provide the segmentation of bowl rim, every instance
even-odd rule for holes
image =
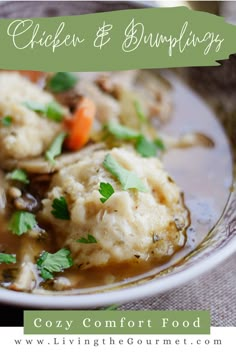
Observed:
[[[90,294],[64,295],[48,295],[21,293],[5,289],[0,287],[0,303],[17,306],[25,306],[26,308],[59,309],[88,309],[107,306],[114,304],[119,305],[151,297],[172,290],[183,285],[204,273],[208,272],[228,258],[236,251],[236,237],[232,238],[227,245],[202,260],[191,265],[187,268],[176,273],[171,274],[167,277],[163,277],[159,283],[159,278],[145,282],[137,286],[134,284],[126,288]]]

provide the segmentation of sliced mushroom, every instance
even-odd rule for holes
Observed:
[[[58,101],[63,105],[67,107],[68,107],[71,112],[74,112],[77,106],[79,101],[82,96],[74,89],[72,89],[70,90],[56,95],[57,101]]]
[[[200,146],[208,148],[213,148],[215,145],[213,140],[207,136],[201,133],[195,132],[197,133],[192,132],[194,133],[188,133],[180,137],[171,137],[166,135],[162,135],[162,138],[164,142],[167,149],[172,148],[188,148],[198,146]]]
[[[21,196],[16,198],[14,201],[14,206],[15,204],[16,209],[31,212],[36,212],[40,209],[41,205],[40,201],[36,199],[33,195],[29,193],[26,193]]]
[[[100,74],[96,80],[95,81],[96,83],[102,91],[116,97],[118,92],[121,88],[126,88],[132,91],[132,90],[135,85],[135,81],[137,77],[138,73],[138,70],[132,70],[128,71],[120,71],[112,73],[106,73]]]

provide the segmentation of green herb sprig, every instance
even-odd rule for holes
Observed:
[[[16,256],[11,254],[1,253],[0,254],[0,264],[4,263],[7,264],[15,264],[16,262]]]
[[[140,123],[144,124],[142,123],[147,123],[148,121],[148,120],[144,113],[140,103],[138,100],[135,100],[134,103],[135,110],[138,118],[140,122]]]
[[[101,181],[100,186],[99,192],[102,196],[102,198],[100,198],[100,201],[103,203],[105,203],[115,192],[111,184],[110,183],[106,183],[102,182]]]
[[[20,236],[28,231],[33,229],[37,224],[36,218],[34,214],[24,211],[18,211],[14,212],[11,218],[9,225],[9,229],[12,233],[17,235]]]
[[[37,102],[31,101],[27,101],[23,103],[27,108],[33,111],[41,114],[49,119],[54,121],[57,122],[61,122],[64,118],[64,112],[61,106],[55,101],[50,102],[46,104],[42,104]]]
[[[65,220],[70,220],[70,214],[67,203],[66,199],[62,196],[62,197],[54,199],[52,205],[52,210],[51,212],[54,217],[58,219]]]
[[[65,139],[67,135],[67,133],[62,132],[56,137],[49,148],[46,152],[45,156],[46,160],[48,160],[51,164],[55,164],[55,157],[59,156],[60,155],[62,151],[62,147]]]
[[[95,237],[93,235],[89,234],[88,233],[87,238],[83,237],[79,238],[81,239],[76,240],[76,242],[86,244],[90,244],[97,243],[97,241]]]
[[[141,192],[148,192],[148,188],[147,188],[139,177],[133,172],[128,170],[123,167],[109,154],[107,154],[104,160],[103,164],[104,168],[110,172],[114,177],[116,177],[121,184],[123,188],[123,190],[134,189],[135,189]]]
[[[7,177],[8,179],[15,180],[19,181],[25,184],[29,184],[30,182],[28,178],[28,176],[26,172],[24,170],[20,169],[15,169],[15,170],[8,174]]]
[[[2,120],[0,120],[1,124],[5,127],[7,127],[11,126],[12,122],[12,120],[13,120],[11,116],[6,116],[0,119]]]
[[[41,254],[37,261],[37,266],[39,270],[41,275],[44,280],[53,279],[54,277],[53,273],[56,272],[60,272],[66,269],[71,267],[73,265],[73,261],[71,256],[71,252],[67,249],[63,248],[53,254],[45,251]]]
[[[47,85],[49,89],[50,90],[55,93],[65,92],[66,91],[73,88],[76,84],[78,80],[78,78],[73,74],[69,72],[58,72],[54,74],[48,82]]]
[[[141,133],[135,130],[113,122],[109,122],[105,127],[109,134],[113,135],[116,139],[123,140],[134,141],[135,143],[135,148],[136,150],[141,156],[146,157],[152,157],[157,155],[158,151],[164,151],[165,147],[163,141],[159,138],[153,141],[150,140]]]

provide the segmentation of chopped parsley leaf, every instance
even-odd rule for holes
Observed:
[[[60,272],[64,270],[65,269],[69,268],[73,265],[73,261],[71,257],[71,254],[69,250],[63,248],[55,253],[54,254],[44,251],[38,259],[37,262],[37,266],[40,272],[43,279],[45,280],[49,279],[53,279],[53,273],[56,272]]]
[[[33,229],[37,224],[37,222],[34,214],[24,211],[16,211],[12,216],[10,221],[9,228],[9,229],[12,233],[17,235],[20,236],[28,231]]]
[[[100,186],[99,192],[102,196],[102,198],[100,198],[100,201],[103,203],[105,203],[111,196],[115,192],[111,184],[110,183],[106,183],[102,182],[101,181]]]
[[[61,106],[56,102],[54,100],[46,105],[46,109],[45,113],[46,117],[52,120],[57,122],[61,122],[62,121],[64,117],[64,113]]]
[[[103,165],[107,171],[108,170],[114,177],[116,177],[121,184],[124,190],[132,189],[136,189],[141,192],[147,192],[148,188],[146,187],[142,181],[135,173],[124,168],[109,154],[107,154],[104,160]]]
[[[73,74],[69,72],[57,72],[49,81],[47,85],[50,90],[55,93],[63,92],[68,90],[74,87],[76,84],[78,80],[78,78]]]
[[[134,103],[134,105],[136,112],[138,118],[141,123],[147,123],[148,120],[143,111],[141,105],[139,101],[135,100]]]
[[[164,152],[165,148],[163,141],[159,138],[158,138],[153,141],[152,141],[147,138],[141,133],[137,131],[122,125],[112,122],[108,123],[105,127],[107,130],[109,134],[113,135],[116,139],[127,140],[134,140],[135,144],[135,148],[138,153],[142,156],[145,157],[149,157],[156,156],[158,151],[159,150]]]
[[[93,235],[89,234],[88,233],[87,238],[83,237],[79,238],[81,239],[76,240],[76,242],[81,243],[88,244],[97,243],[97,241],[95,237]]]
[[[55,157],[59,156],[60,155],[62,151],[62,147],[65,139],[67,135],[67,133],[60,133],[54,140],[49,148],[46,152],[45,157],[47,160],[53,164],[55,164]]]
[[[130,140],[139,138],[140,137],[140,133],[134,130],[123,125],[118,124],[118,123],[111,122],[107,124],[106,127],[109,133],[116,137],[118,139]]]
[[[2,118],[1,121],[2,125],[6,127],[9,127],[12,123],[12,117],[10,116],[6,116]]]
[[[20,181],[21,182],[27,184],[30,182],[28,178],[27,173],[23,170],[19,169],[15,169],[14,171],[7,175],[8,178],[14,180]]]
[[[45,105],[37,102],[31,101],[27,101],[23,103],[25,107],[29,108],[28,109],[33,111],[39,113],[45,114],[46,110]]]
[[[9,264],[16,263],[16,256],[14,255],[4,253],[0,253],[0,264],[3,263]]]
[[[157,154],[157,146],[153,142],[149,140],[145,137],[144,136],[140,136],[136,143],[135,148],[138,153],[142,156],[145,157],[149,157],[156,156]]]
[[[62,196],[62,197],[54,199],[52,204],[52,208],[53,208],[51,212],[54,217],[58,219],[66,220],[70,220],[70,214],[67,203],[66,199]]]
[[[62,107],[55,101],[50,102],[46,104],[42,104],[37,102],[29,101],[23,103],[29,109],[35,112],[39,113],[52,120],[57,122],[61,122],[62,121],[64,117],[64,113]]]
[[[162,139],[160,138],[156,138],[154,141],[155,146],[156,144],[157,149],[161,151],[165,151],[166,148],[164,143]]]

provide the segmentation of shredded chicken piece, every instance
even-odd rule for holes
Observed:
[[[6,194],[4,186],[5,182],[4,175],[0,170],[0,212],[1,214],[4,210],[6,206]]]
[[[10,288],[17,291],[24,291],[28,292],[33,290],[36,286],[38,277],[37,273],[37,269],[35,263],[35,257],[39,255],[42,251],[41,244],[35,240],[25,235],[20,250],[18,258],[19,258],[20,266],[17,278],[11,285]]]

